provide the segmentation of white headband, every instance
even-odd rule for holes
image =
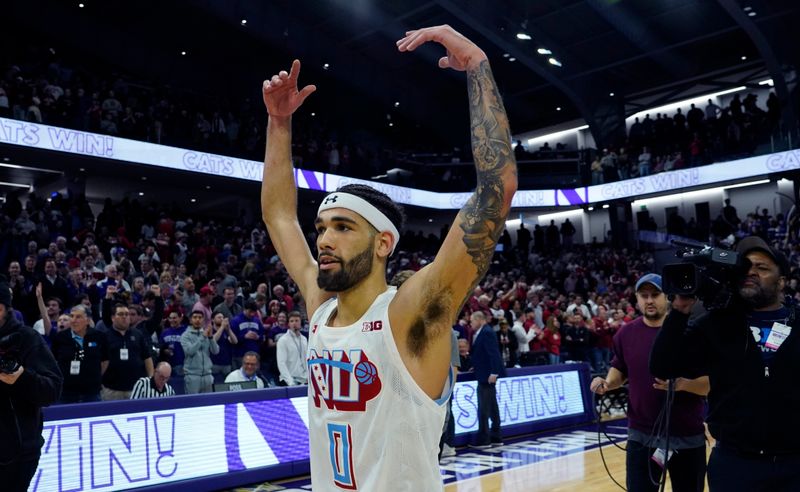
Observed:
[[[398,230],[385,214],[384,214],[373,205],[359,197],[348,193],[334,192],[325,197],[319,207],[318,212],[318,216],[322,211],[334,208],[342,208],[350,210],[360,215],[368,222],[380,232],[387,232],[391,234],[393,238],[393,245],[390,255],[394,252],[399,241],[400,236]]]

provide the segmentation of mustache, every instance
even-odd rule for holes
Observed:
[[[332,259],[336,261],[342,262],[344,260],[343,259],[329,252],[325,251],[319,253],[318,257],[318,261],[320,261],[324,258],[328,259]]]

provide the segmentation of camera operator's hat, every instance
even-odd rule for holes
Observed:
[[[756,236],[748,236],[740,241],[737,245],[736,252],[743,258],[748,253],[755,250],[761,251],[768,255],[777,265],[782,276],[788,276],[790,272],[789,262],[784,254],[776,248],[770,247],[766,241],[760,237]]]
[[[661,275],[653,273],[648,273],[650,274],[643,275],[637,282],[635,286],[635,291],[638,292],[640,288],[647,284],[653,285],[655,287],[660,291],[663,291],[662,284],[662,279]]]

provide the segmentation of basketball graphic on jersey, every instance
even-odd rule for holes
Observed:
[[[359,382],[363,384],[368,385],[372,384],[377,376],[377,369],[374,364],[369,361],[362,361],[357,363],[355,367],[355,374],[356,378]]]
[[[374,398],[380,393],[382,385],[378,368],[369,358],[365,351],[357,348],[346,350],[326,349],[320,354],[317,350],[312,348],[309,353],[310,385],[315,406],[320,408],[323,401],[328,409],[363,412],[366,408],[366,403]]]

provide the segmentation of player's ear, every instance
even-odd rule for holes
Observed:
[[[386,231],[378,233],[375,237],[375,250],[378,257],[383,258],[388,258],[391,254],[392,250],[395,240],[390,232]]]

